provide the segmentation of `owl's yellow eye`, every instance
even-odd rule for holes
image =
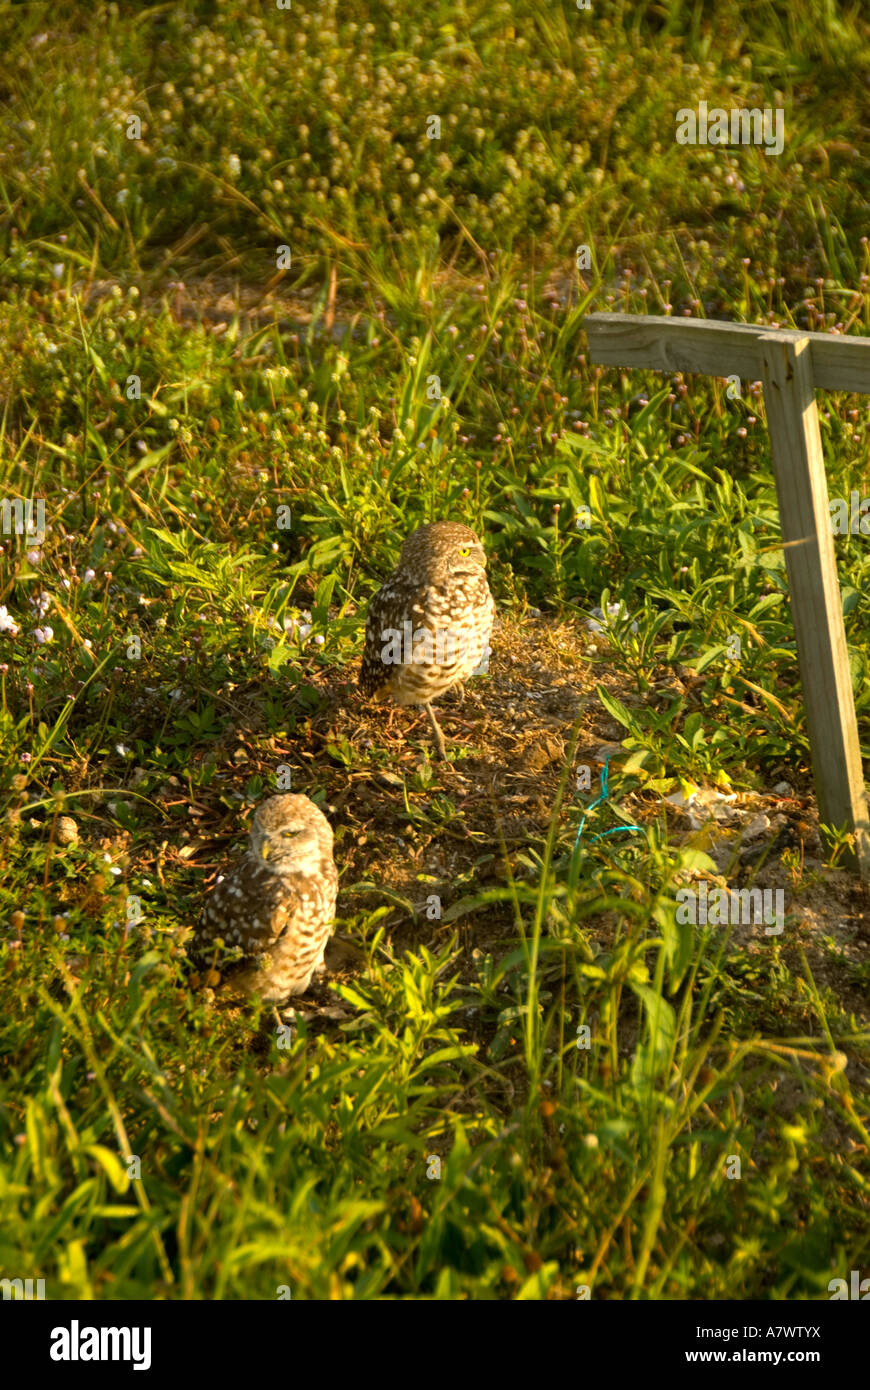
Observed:
[[[470,547],[467,546],[460,548],[459,553],[462,557],[470,555]]]

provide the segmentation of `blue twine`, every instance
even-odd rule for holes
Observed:
[[[604,768],[601,779],[601,791],[598,797],[589,804],[585,811],[577,832],[572,857],[577,851],[588,814],[594,809],[608,800],[609,767],[610,755],[605,758]],[[642,832],[643,827],[631,824],[626,824],[605,831],[590,837],[590,843],[614,834],[624,832]]]

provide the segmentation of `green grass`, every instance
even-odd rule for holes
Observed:
[[[827,1298],[829,1281],[867,1264],[868,958],[857,882],[814,850],[808,746],[761,392],[750,382],[736,401],[714,380],[604,371],[586,361],[580,320],[593,309],[704,314],[864,334],[870,326],[866,101],[870,40],[859,6],[834,4],[691,5],[408,5],[383,6],[98,6],[0,6],[7,126],[0,163],[0,496],[46,499],[45,544],[3,536],[0,601],[20,631],[1,634],[0,1047],[0,1276],[46,1278],[48,1297],[577,1298]],[[401,758],[346,695],[367,601],[415,524],[450,516],[481,532],[504,628],[478,701],[503,699],[511,653],[539,695],[555,669],[588,676],[581,707],[558,725],[565,749],[517,811],[526,754],[513,737],[452,739],[453,770],[438,769],[416,731]],[[185,950],[204,890],[282,767],[331,814],[341,875],[339,927],[365,959],[333,981],[336,1008],[278,1031],[269,1012],[234,1013],[189,987]],[[781,938],[679,925],[676,892],[689,874],[714,877],[714,826],[687,835],[663,798],[696,785],[759,797],[785,777],[802,799],[805,843],[782,856],[790,913]],[[785,153],[676,146],[673,113],[700,102],[785,107]],[[819,405],[831,497],[868,493],[866,401],[826,392]],[[835,542],[863,751],[870,758],[866,536]],[[597,747],[617,743],[609,798],[576,830],[598,787]],[[611,603],[626,612],[588,647],[588,613]],[[542,738],[553,732],[531,700],[520,714]],[[593,765],[592,790],[573,793],[580,765]],[[595,840],[623,818],[643,830]],[[561,633],[546,648],[536,609]],[[576,269],[577,245],[591,246],[592,269]]]

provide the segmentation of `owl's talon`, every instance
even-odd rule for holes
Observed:
[[[438,757],[441,761],[449,762],[445,741],[431,705],[427,702],[425,706],[436,746]]]

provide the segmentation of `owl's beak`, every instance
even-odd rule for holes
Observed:
[[[261,857],[264,861],[267,860],[269,851],[269,842],[264,840],[261,845],[260,850]]]

